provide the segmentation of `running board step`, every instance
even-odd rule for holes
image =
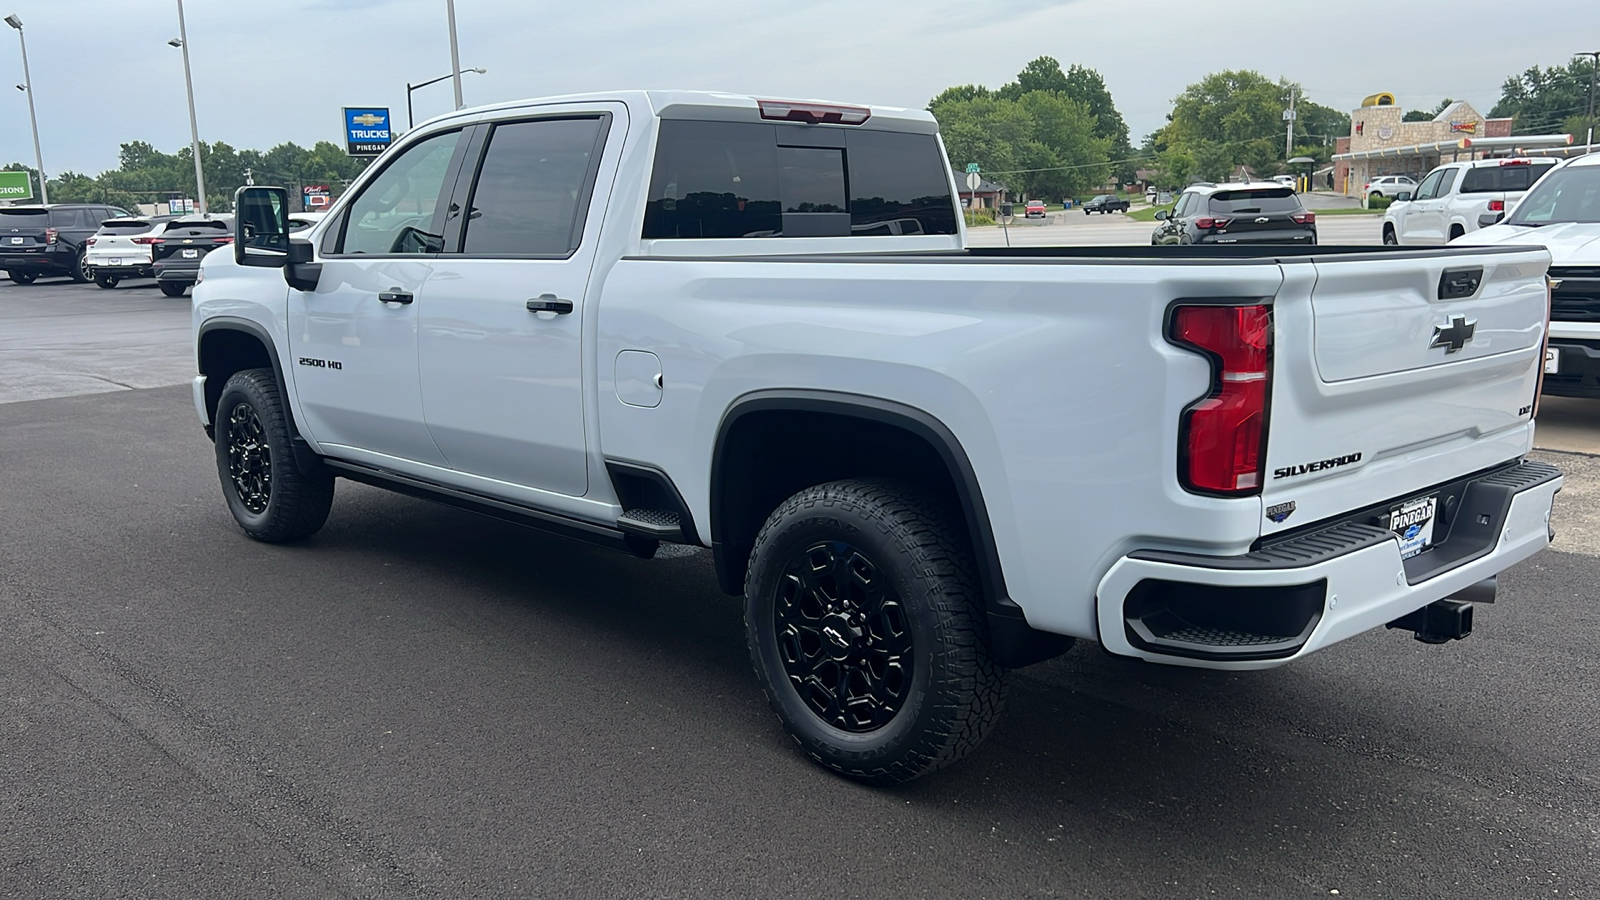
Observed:
[[[638,536],[671,543],[684,541],[679,514],[673,511],[649,509],[635,509],[625,511],[617,521],[617,527],[624,532]]]

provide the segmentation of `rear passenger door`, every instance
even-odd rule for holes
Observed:
[[[617,144],[626,132],[626,108],[619,103],[597,103],[530,118],[509,119],[478,126],[455,188],[444,252],[434,262],[432,275],[418,300],[419,364],[424,414],[431,436],[452,470],[572,497],[588,491],[587,444],[585,433],[583,343],[590,272],[594,263],[601,221],[618,154],[615,147],[605,153],[609,133]]]

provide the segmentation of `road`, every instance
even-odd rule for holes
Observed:
[[[1558,505],[1559,547],[1505,574],[1499,603],[1478,608],[1474,636],[1434,648],[1396,632],[1368,633],[1283,670],[1229,675],[1145,666],[1080,646],[1064,657],[1013,673],[1008,710],[995,736],[962,766],[896,790],[868,790],[805,764],[764,706],[746,657],[738,602],[717,593],[707,553],[643,562],[363,486],[341,483],[329,527],[301,545],[269,546],[248,541],[229,519],[186,385],[188,304],[138,289],[0,285],[0,691],[0,897],[1146,897],[1347,898],[1600,897],[1600,668],[1592,639],[1600,628],[1600,531],[1595,518],[1600,459],[1579,453],[1541,453],[1570,472]]]

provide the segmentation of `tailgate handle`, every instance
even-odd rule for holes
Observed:
[[[1442,300],[1458,299],[1470,297],[1476,293],[1482,281],[1483,268],[1480,266],[1445,269],[1441,276],[1438,289],[1438,298]]]

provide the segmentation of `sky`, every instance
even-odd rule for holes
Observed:
[[[1530,16],[1504,0],[1459,0],[1445,7],[1380,0],[1202,0],[810,0],[780,4],[763,0],[594,0],[584,3],[531,0],[456,0],[461,66],[489,71],[462,76],[467,106],[565,93],[625,89],[707,89],[768,96],[921,107],[947,86],[971,83],[999,87],[1040,54],[1100,71],[1135,141],[1163,125],[1173,97],[1211,71],[1242,67],[1299,82],[1315,102],[1345,110],[1373,92],[1391,91],[1404,108],[1431,108],[1447,95],[1489,112],[1506,77],[1534,65],[1564,64],[1575,51],[1600,50],[1600,1],[1544,0]],[[342,106],[389,106],[404,124],[407,85],[450,73],[445,0],[189,0],[185,4],[201,140],[263,150],[282,142],[340,141]],[[118,144],[139,139],[172,153],[190,141],[180,52],[166,43],[178,34],[177,0],[0,0],[0,16],[16,13],[24,22],[46,171],[96,174],[117,165]],[[26,94],[0,89],[0,163],[33,161]],[[0,26],[0,87],[24,81],[16,31]],[[449,111],[453,101],[449,80],[415,91],[417,121]]]

